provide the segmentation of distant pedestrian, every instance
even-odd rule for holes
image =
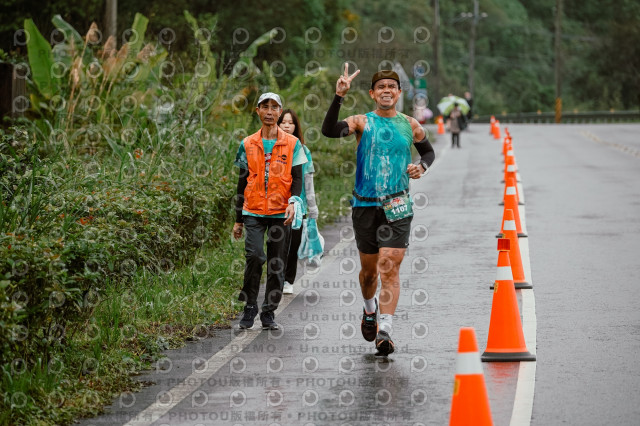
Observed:
[[[282,103],[279,95],[269,92],[260,96],[256,110],[262,124],[261,129],[243,140],[238,150],[234,164],[240,168],[237,190],[236,219],[233,229],[234,238],[239,239],[246,229],[245,248],[245,265],[243,287],[239,297],[240,301],[246,302],[243,316],[239,323],[240,328],[251,328],[258,311],[257,301],[263,266],[267,261],[267,278],[265,295],[260,316],[263,329],[279,329],[274,319],[274,313],[281,299],[284,280],[284,275],[290,240],[290,226],[294,219],[295,209],[291,196],[300,196],[302,189],[302,166],[307,160],[299,140],[278,127],[277,122],[282,112]],[[263,247],[265,232],[267,236],[267,254],[265,255]]]
[[[467,126],[468,126],[472,119],[473,113],[472,114],[473,104],[473,100],[470,92],[466,91],[464,94],[464,97],[467,102],[469,106],[469,110],[466,115],[467,121]]]
[[[305,144],[303,134],[297,114],[292,109],[285,109],[279,119],[278,124],[281,129],[297,138],[301,144],[307,159],[306,163],[302,165],[302,191],[300,197],[302,200],[302,214],[312,219],[318,219],[319,211],[316,202],[313,177],[315,171],[310,150]],[[284,279],[283,294],[292,294],[294,281],[296,276],[298,263],[298,250],[300,246],[303,229],[302,227],[296,230],[292,228],[291,235],[291,239]]]
[[[392,321],[400,294],[399,268],[408,246],[413,214],[412,201],[409,195],[409,179],[420,179],[434,160],[435,154],[423,128],[417,120],[397,111],[395,107],[401,95],[399,76],[391,70],[382,70],[373,75],[369,94],[376,104],[375,110],[366,114],[354,115],[338,122],[341,104],[359,70],[350,76],[345,63],[344,74],[340,76],[336,84],[336,94],[323,121],[322,132],[325,136],[333,138],[345,137],[355,133],[357,142],[355,186],[352,203],[352,218],[356,244],[359,251],[361,267],[359,279],[364,302],[361,332],[366,341],[375,341],[377,355],[387,356],[394,351],[394,344],[391,339]],[[421,157],[417,165],[412,163],[411,145],[415,146]],[[379,307],[376,295],[379,276],[381,282]],[[378,309],[380,314],[378,327]]]
[[[456,102],[453,109],[448,117],[447,126],[452,136],[452,149],[456,146],[460,149],[460,133],[463,127],[464,116],[460,110],[458,105]]]

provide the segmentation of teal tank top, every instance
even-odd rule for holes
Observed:
[[[408,165],[411,161],[411,145],[413,141],[413,132],[407,116],[399,112],[395,117],[381,117],[370,111],[366,116],[366,124],[357,149],[357,161],[355,187],[355,192],[362,197],[373,198],[389,195],[409,189],[409,177],[406,171]],[[380,206],[381,202],[361,201],[353,197],[352,202],[352,207]]]

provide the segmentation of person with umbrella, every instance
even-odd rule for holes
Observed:
[[[462,129],[461,123],[464,119],[460,109],[456,102],[453,109],[450,113],[447,122],[447,126],[451,132],[452,138],[452,149],[455,145],[460,149],[460,133]]]
[[[465,114],[470,110],[469,106],[466,100],[456,96],[450,95],[440,100],[437,106],[442,113],[447,116],[447,126],[452,135],[452,148],[456,146],[460,149],[460,133],[466,126]]]

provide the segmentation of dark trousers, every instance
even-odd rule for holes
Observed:
[[[286,265],[286,261],[290,243],[290,226],[284,226],[284,218],[277,218],[244,216],[245,242],[245,259],[246,259],[243,288],[238,300],[245,302],[249,305],[257,305],[257,301],[263,266],[267,261],[267,276],[265,296],[262,306],[262,312],[275,311],[281,299]],[[266,257],[263,248],[265,231],[267,235],[267,250]]]
[[[458,148],[460,148],[460,134],[458,133],[452,133],[452,148],[457,145]]]
[[[298,261],[298,257],[297,252],[299,248],[301,243],[302,231],[302,225],[298,230],[291,229],[291,239],[290,246],[287,259],[287,262],[284,280],[291,284],[294,283],[297,271]]]

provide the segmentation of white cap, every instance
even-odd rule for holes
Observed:
[[[266,92],[268,93],[264,93],[259,97],[258,101],[258,105],[259,105],[264,101],[270,99],[271,99],[278,103],[278,104],[281,108],[283,107],[282,102],[279,95],[272,92]]]

